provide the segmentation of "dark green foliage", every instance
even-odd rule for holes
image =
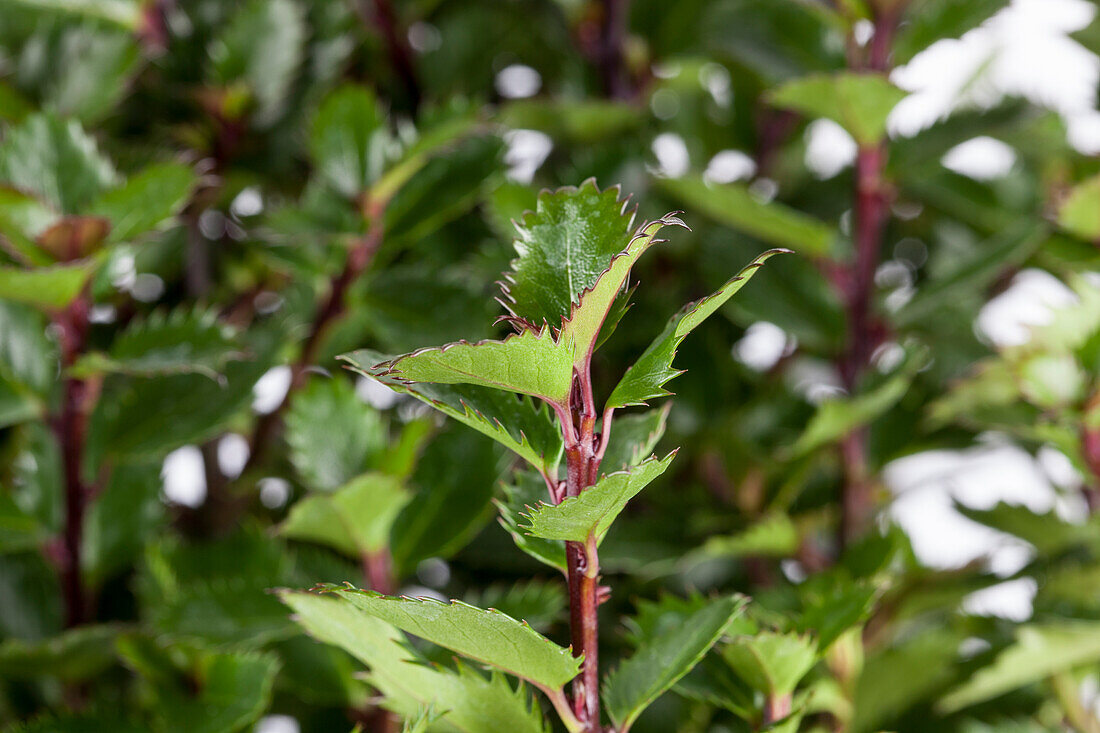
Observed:
[[[1084,148],[1095,101],[1085,73],[1021,84],[1012,74],[1064,58],[1095,65],[1100,33],[1093,0],[1040,3],[969,0],[0,0],[0,733],[245,733],[285,714],[305,733],[359,729],[364,733],[823,733],[1100,733],[1094,690],[1100,659],[1100,165]],[[983,174],[958,163],[963,142],[991,169]],[[919,73],[931,46],[942,53],[934,74]]]

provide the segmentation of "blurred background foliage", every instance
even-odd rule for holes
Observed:
[[[673,596],[736,590],[754,597],[754,624],[784,642],[803,731],[1100,731],[1100,384],[1098,7],[1087,0],[838,0],[0,0],[0,726],[17,731],[335,731],[370,722],[371,691],[352,657],[306,638],[268,589],[340,581],[497,607],[560,640],[568,639],[565,588],[553,571],[515,549],[493,501],[509,502],[511,461],[487,439],[341,369],[334,355],[364,346],[386,353],[499,334],[496,281],[513,255],[511,221],[533,206],[538,189],[595,180],[634,196],[640,221],[680,209],[691,228],[641,262],[639,298],[594,365],[604,394],[681,303],[709,292],[767,246],[791,247],[683,345],[663,444],[684,446],[672,470],[635,501],[602,550],[613,593],[601,628],[608,667],[644,629],[684,617]],[[646,713],[636,732],[764,730],[751,651],[730,644]],[[343,504],[353,486],[370,488],[368,504]]]

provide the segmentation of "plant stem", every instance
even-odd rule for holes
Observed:
[[[566,542],[567,572],[569,589],[571,638],[574,656],[584,656],[581,674],[574,683],[573,711],[582,726],[583,733],[596,733],[600,731],[598,649],[599,564],[595,536],[590,536],[587,542]],[[578,417],[579,425],[562,424],[563,431],[572,431],[576,428],[579,439],[567,448],[567,497],[577,496],[596,481],[602,454],[596,444],[598,439],[594,432],[595,412],[592,408],[590,375],[586,366],[580,380],[583,409]]]
[[[791,714],[792,706],[792,698],[790,694],[769,696],[765,704],[762,722],[766,725],[770,725],[780,721],[787,717]]]
[[[625,99],[630,97],[631,90],[626,71],[624,55],[624,45],[630,0],[602,0],[603,15],[600,30],[597,61],[604,92],[608,97],[615,99]]]
[[[854,223],[855,258],[847,275],[845,289],[849,336],[847,348],[838,363],[841,379],[850,394],[855,390],[880,338],[871,314],[875,272],[878,266],[889,209],[888,190],[882,179],[888,152],[885,143],[859,146],[855,166]],[[844,547],[867,530],[873,511],[873,488],[866,458],[867,431],[860,428],[844,437],[840,447],[844,477],[841,520],[838,536],[840,546]],[[890,47],[898,18],[896,10],[880,11],[875,19],[874,32],[863,59],[854,53],[850,64],[858,69],[884,73],[889,67]]]
[[[259,463],[264,456],[281,418],[291,399],[293,392],[302,386],[308,369],[315,361],[328,329],[344,312],[347,293],[366,269],[382,242],[384,229],[382,207],[376,207],[371,213],[370,224],[367,232],[350,251],[343,270],[333,278],[330,284],[328,297],[315,314],[309,333],[302,347],[299,357],[291,366],[291,382],[286,394],[276,409],[258,418],[250,443],[250,454],[245,468],[245,472]]]
[[[384,547],[380,550],[363,553],[361,561],[365,578],[371,590],[387,595],[393,595],[396,591],[396,583],[393,570],[392,556],[388,547]]]
[[[373,21],[381,33],[385,42],[391,65],[405,88],[413,114],[418,110],[422,99],[422,94],[414,66],[412,52],[400,29],[396,12],[390,0],[373,0],[374,13],[370,13],[363,2],[359,4],[360,14],[363,22],[369,25],[373,17]]]
[[[66,376],[63,381],[61,411],[50,420],[62,454],[65,489],[65,515],[61,574],[66,611],[66,623],[68,627],[76,626],[86,621],[87,607],[87,594],[81,571],[81,555],[85,515],[91,492],[83,476],[83,463],[87,424],[86,400],[87,386],[84,380]],[[90,299],[86,292],[76,298],[71,305],[54,319],[60,333],[61,367],[64,374],[73,365],[85,347],[90,307]]]

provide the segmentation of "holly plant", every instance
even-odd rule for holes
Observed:
[[[522,687],[514,689],[502,674],[513,675],[543,693],[569,732],[628,731],[644,709],[691,670],[743,612],[746,600],[733,594],[702,602],[678,627],[643,640],[635,655],[601,678],[597,610],[613,591],[601,583],[599,546],[630,500],[667,470],[676,454],[643,456],[652,446],[649,432],[615,431],[616,413],[671,394],[665,385],[680,373],[672,365],[679,345],[694,328],[725,304],[779,248],[761,254],[714,293],[688,305],[675,314],[599,406],[593,384],[592,357],[630,307],[632,267],[666,228],[687,226],[674,214],[634,227],[635,209],[613,187],[601,191],[592,179],[579,186],[539,194],[536,209],[517,222],[516,256],[500,287],[505,314],[498,319],[515,330],[502,340],[462,341],[389,358],[364,349],[342,357],[353,370],[423,402],[502,443],[526,463],[516,483],[525,484],[523,473],[534,472],[545,489],[542,499],[522,508],[502,506],[503,519],[521,549],[560,569],[569,587],[571,645],[565,648],[505,614],[460,603],[387,596],[346,586],[320,585],[318,593],[283,591],[282,596],[305,628],[319,639],[342,647],[370,666],[370,680],[384,697],[384,705],[407,715],[430,706],[458,729],[474,731],[541,731],[545,726],[538,708],[531,706]],[[418,655],[405,645],[394,627],[494,669],[488,680],[460,661],[454,669],[407,664]]]

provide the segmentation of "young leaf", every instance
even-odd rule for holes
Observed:
[[[95,143],[75,121],[67,121],[50,114],[39,113],[29,116],[19,125],[8,130],[0,147],[0,179],[26,192],[37,193],[65,214],[78,214],[104,190],[117,182],[117,175],[111,163],[100,154]]]
[[[817,645],[809,635],[801,636],[797,634],[768,631],[762,631],[754,635],[737,636],[721,649],[722,655],[740,677],[755,689],[768,696],[782,696],[793,692],[798,683],[817,661]]]
[[[291,538],[324,544],[352,558],[360,558],[364,553],[380,551],[388,542],[392,525],[398,514],[412,497],[397,479],[383,474],[368,473],[351,480],[347,485],[331,494],[317,494],[309,496],[297,502],[280,528],[281,533]]]
[[[110,667],[116,661],[115,642],[125,628],[117,624],[103,624],[86,626],[67,630],[56,636],[40,640],[27,640],[16,638],[9,638],[0,643],[0,674],[6,678],[25,679],[46,676],[72,681],[92,679]]]
[[[662,386],[681,373],[671,367],[677,349],[687,335],[704,320],[716,311],[747,283],[754,273],[772,256],[788,250],[769,250],[759,256],[716,292],[696,302],[689,304],[671,318],[664,330],[651,344],[638,360],[627,372],[614,389],[606,405],[606,409],[646,404],[646,400],[670,395]]]
[[[558,343],[564,345],[571,344],[574,350],[574,364],[580,369],[589,360],[606,319],[615,304],[620,302],[620,310],[614,318],[620,318],[626,306],[621,305],[620,298],[632,267],[646,250],[658,241],[655,237],[662,227],[673,225],[688,228],[681,220],[670,214],[656,221],[644,224],[630,241],[626,249],[612,258],[606,270],[599,275],[593,285],[579,294],[579,300],[570,310],[568,318],[562,325]]]
[[[908,391],[915,376],[927,361],[926,349],[914,349],[905,363],[885,382],[868,392],[848,399],[835,398],[823,401],[792,449],[793,455],[802,456],[822,446],[840,439],[857,427],[873,421],[894,406]]]
[[[528,526],[520,527],[532,536],[545,539],[584,542],[593,534],[600,543],[616,518],[626,506],[627,502],[667,469],[675,455],[675,451],[662,459],[652,457],[631,470],[603,476],[596,484],[583,490],[579,496],[567,498],[557,505],[541,504],[529,510]]]
[[[361,473],[381,455],[387,439],[385,426],[380,413],[359,399],[348,379],[314,378],[302,391],[295,395],[287,415],[287,440],[291,449],[291,460],[311,490],[332,491],[346,484]]]
[[[368,681],[383,694],[388,707],[410,717],[426,705],[443,712],[444,721],[464,733],[548,733],[549,730],[525,688],[513,689],[502,674],[494,673],[487,678],[458,661],[455,670],[424,663],[407,644],[403,635],[387,623],[362,613],[347,600],[313,593],[282,591],[279,597],[294,610],[297,622],[319,641],[341,647],[370,667]]]
[[[548,475],[555,475],[563,450],[561,433],[548,409],[532,402],[530,398],[517,396],[495,389],[470,385],[444,385],[406,382],[388,373],[388,362],[384,356],[368,350],[362,350],[339,357],[349,364],[351,369],[369,378],[376,379],[397,392],[408,394],[499,442]]]
[[[318,172],[333,189],[349,198],[354,198],[366,191],[379,179],[393,155],[394,142],[387,126],[385,114],[373,92],[365,87],[346,85],[329,94],[322,103],[314,118],[310,135],[310,152]]]
[[[540,398],[563,407],[567,404],[573,380],[573,350],[568,343],[556,341],[548,327],[538,331],[527,330],[507,337],[503,341],[459,342],[440,347],[424,349],[400,356],[385,364],[379,364],[371,369],[381,377],[408,382],[447,384],[468,384],[499,389]]]
[[[616,471],[636,466],[646,457],[652,454],[665,431],[669,414],[671,410],[671,403],[666,402],[662,407],[638,413],[616,416],[601,466],[611,471]]]
[[[852,73],[848,72],[829,75],[813,75],[788,82],[767,95],[771,104],[796,110],[811,117],[831,119],[847,130],[860,145],[875,145],[886,135],[886,121],[892,109],[906,96],[905,92],[891,84],[884,75]]]
[[[1039,682],[1059,672],[1093,664],[1100,658],[1100,623],[1065,619],[1056,623],[1023,625],[1016,632],[1016,642],[1001,653],[992,664],[979,670],[971,677],[942,698],[937,705],[941,711],[949,713],[992,699],[1026,685]]]
[[[277,121],[285,109],[294,75],[302,59],[307,33],[305,14],[301,6],[292,0],[250,0],[244,3],[210,46],[208,51],[217,82],[226,86],[244,81],[257,105],[253,118],[259,127],[268,127]]]
[[[218,322],[216,312],[180,308],[173,311],[158,311],[145,319],[136,321],[114,340],[106,354],[88,354],[72,368],[77,375],[86,376],[95,373],[116,373],[147,376],[178,373],[196,373],[215,378],[228,361],[239,359],[244,355],[236,348],[236,335],[233,329]]]
[[[32,195],[4,185],[0,185],[0,234],[21,259],[32,265],[43,266],[52,263],[53,259],[36,244],[37,237],[52,226],[60,218],[56,211]]]
[[[114,242],[128,241],[140,235],[165,226],[185,205],[198,181],[194,171],[191,167],[181,163],[162,163],[149,166],[130,178],[121,186],[104,193],[91,204],[89,214],[106,218],[112,224],[107,241]]]
[[[743,597],[729,596],[712,601],[686,618],[683,623],[645,641],[635,654],[607,676],[603,686],[603,697],[610,716],[618,730],[626,731],[649,705],[689,672],[721,637],[732,622],[743,611],[746,601]]]
[[[60,309],[66,307],[80,293],[92,272],[93,262],[82,261],[70,264],[28,270],[10,267],[0,267],[0,299],[15,301],[46,309]]]
[[[518,255],[505,277],[502,302],[515,319],[538,329],[545,323],[555,328],[568,316],[582,293],[593,286],[615,256],[628,248],[634,211],[627,211],[627,201],[620,201],[617,187],[599,191],[594,179],[588,179],[577,188],[570,187],[540,193],[535,211],[527,213],[517,225],[518,236],[514,244]]]
[[[1074,187],[1058,209],[1058,223],[1064,229],[1083,239],[1093,242],[1100,240],[1100,176],[1095,176]]]
[[[159,689],[154,686],[155,709],[166,728],[176,728],[197,733],[223,733],[242,729],[257,720],[270,704],[275,678],[280,666],[279,660],[269,653],[236,652],[232,653],[207,653],[201,658],[193,675],[200,687],[197,695],[175,689]]]
[[[698,177],[687,176],[680,178],[658,178],[657,185],[693,211],[699,211],[721,224],[749,234],[775,246],[788,248],[811,257],[827,257],[832,253],[839,234],[833,227],[800,211],[776,202],[762,202],[755,198],[745,186],[737,184],[711,184]]]
[[[518,676],[544,688],[557,690],[579,673],[581,659],[573,656],[569,649],[558,646],[523,623],[497,611],[480,609],[457,601],[443,603],[435,600],[389,597],[368,591],[332,586],[326,590],[340,596],[365,613],[462,655]]]

